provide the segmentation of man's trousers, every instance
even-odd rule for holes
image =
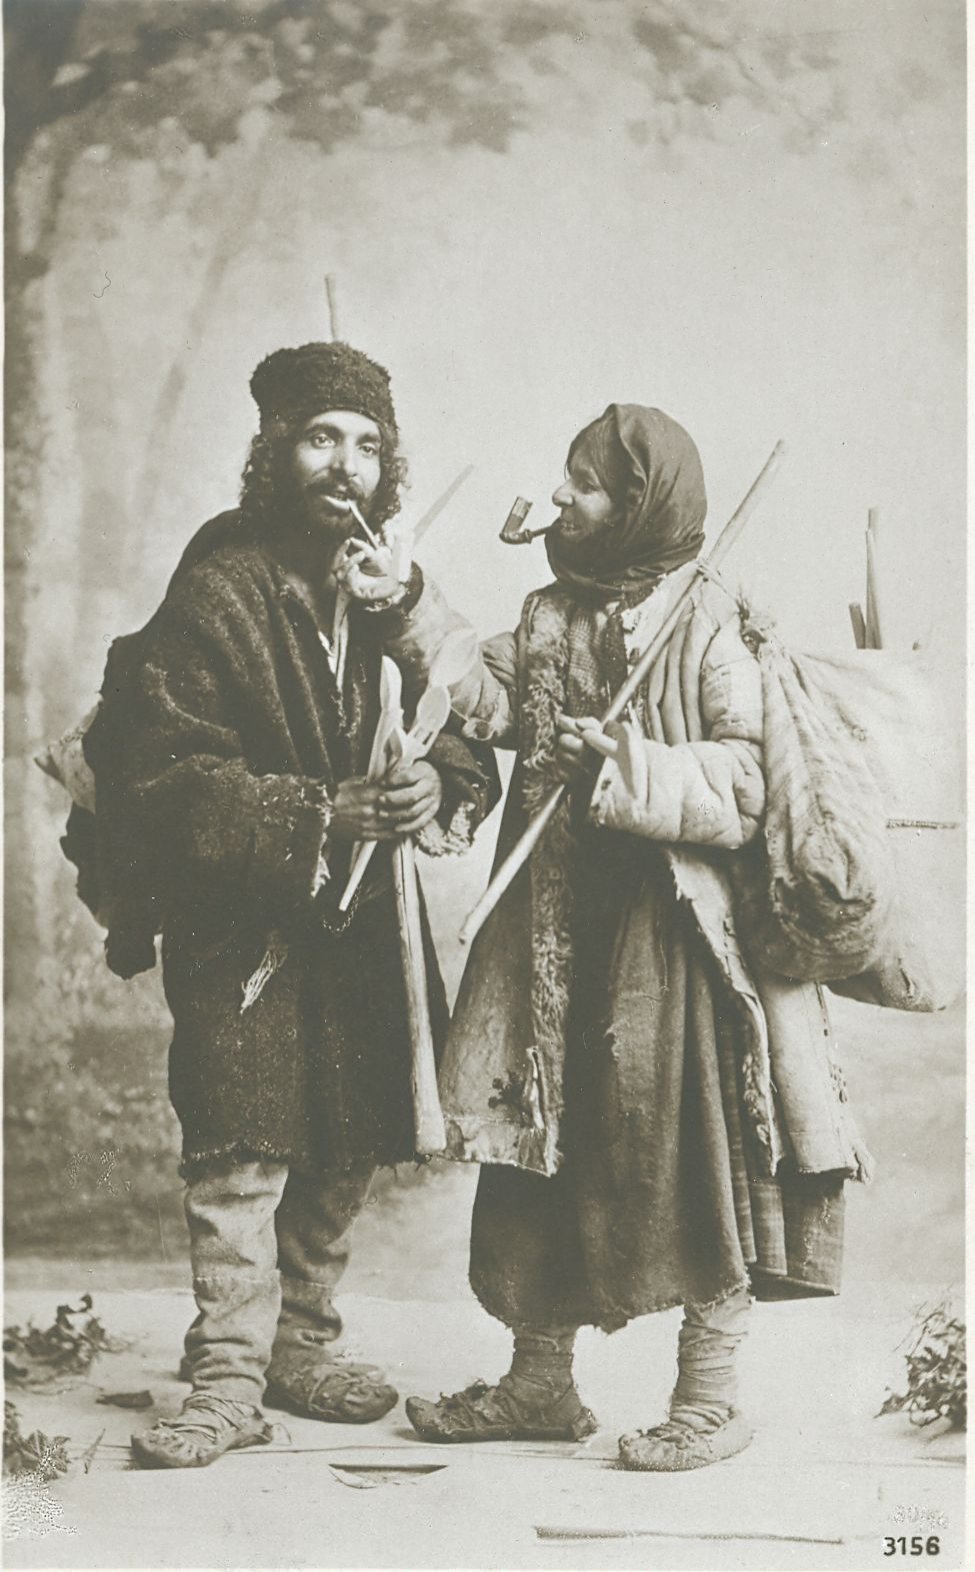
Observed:
[[[268,1367],[283,1371],[321,1356],[321,1344],[335,1341],[343,1328],[332,1297],[348,1261],[351,1229],[366,1199],[376,1169],[372,1163],[325,1176],[309,1177],[277,1161],[251,1161],[220,1164],[188,1182],[185,1198],[197,1315],[185,1338],[185,1350],[195,1386],[256,1407],[262,1400]]]

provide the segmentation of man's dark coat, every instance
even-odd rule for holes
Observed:
[[[140,633],[116,642],[108,662],[100,710],[84,742],[96,778],[99,896],[108,921],[108,963],[125,976],[154,963],[153,933],[162,931],[164,984],[175,1025],[169,1087],[183,1130],[184,1165],[219,1156],[268,1156],[313,1170],[406,1159],[413,1153],[408,1032],[388,845],[379,847],[350,918],[336,909],[348,868],[349,848],[328,849],[329,878],[316,893],[320,849],[327,837],[329,799],[342,779],[365,771],[378,711],[382,617],[351,607],[345,680],[340,693],[310,608],[282,574],[260,535],[232,512],[208,523],[191,544],[157,613]],[[446,828],[465,799],[476,824],[498,798],[497,778],[488,752],[446,735],[430,755],[445,784],[439,824]],[[446,1007],[436,959],[427,939],[431,1011],[438,1038],[446,1027]]]

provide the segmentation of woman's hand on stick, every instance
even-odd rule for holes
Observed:
[[[593,717],[571,717],[561,714],[558,719],[559,733],[556,745],[556,766],[558,778],[569,785],[576,782],[583,776],[591,776],[596,763],[596,756],[586,747],[585,734],[587,729],[599,733],[601,724]]]

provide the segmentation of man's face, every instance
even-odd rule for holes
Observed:
[[[341,505],[343,499],[353,499],[367,519],[381,478],[381,434],[376,422],[361,414],[344,410],[329,410],[309,418],[298,436],[291,459],[291,477],[300,492],[311,521],[343,535],[352,535],[358,526],[351,511]]]
[[[560,516],[553,529],[560,540],[578,546],[594,542],[605,535],[618,519],[618,509],[612,498],[603,488],[596,474],[580,453],[568,463],[565,479],[552,496],[552,501],[560,509]]]

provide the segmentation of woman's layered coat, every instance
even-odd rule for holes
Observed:
[[[666,1140],[650,1058],[661,1051],[650,1027],[666,981],[654,959],[653,925],[660,922],[661,880],[706,969],[717,1015],[731,1025],[736,1063],[724,1125],[745,1131],[748,1173],[731,1177],[748,1192],[738,1211],[745,1258],[790,1287],[817,1278],[815,1262],[798,1263],[785,1235],[779,1180],[783,1176],[863,1177],[867,1159],[849,1112],[822,990],[758,972],[736,923],[730,875],[732,861],[760,830],[764,807],[761,682],[757,662],[741,639],[739,609],[721,585],[700,585],[625,720],[637,732],[637,778],[625,784],[616,762],[605,760],[591,788],[573,793],[475,941],[458,999],[440,1082],[451,1156],[553,1176],[563,1167],[566,1051],[586,920],[586,890],[572,879],[584,847],[594,869],[615,859],[621,873],[598,1030],[611,1060],[617,1118],[602,1121],[599,1144],[633,1141],[634,1121],[646,1117],[638,1139]],[[599,671],[600,614],[582,609],[573,590],[556,583],[528,596],[517,630],[484,643],[478,665],[451,695],[467,737],[519,750],[499,837],[500,862],[552,788],[557,718],[588,667],[593,706],[610,695],[605,671]],[[420,681],[445,633],[461,622],[429,583],[414,608],[400,617],[386,648]],[[694,566],[669,574],[640,605],[623,614],[627,660],[631,665],[659,629]],[[816,1254],[815,1227],[805,1230],[799,1254]],[[593,920],[609,908],[594,901]]]

